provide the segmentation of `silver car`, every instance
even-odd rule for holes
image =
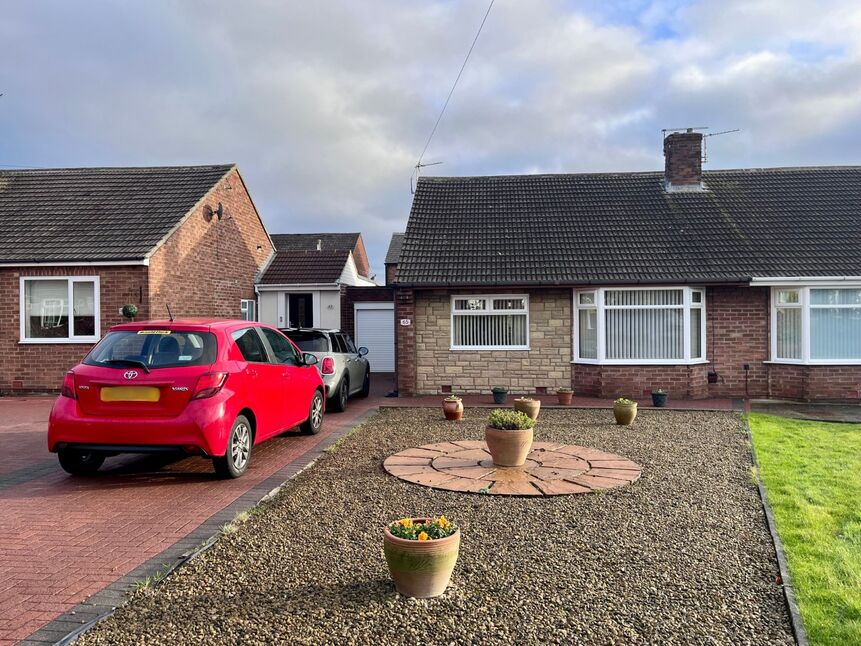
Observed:
[[[310,328],[287,328],[280,330],[303,351],[315,355],[318,360],[317,367],[323,379],[328,399],[327,408],[339,412],[345,410],[349,397],[355,395],[365,398],[369,395],[370,385],[370,367],[366,356],[369,350],[364,347],[357,348],[349,335],[339,330]]]

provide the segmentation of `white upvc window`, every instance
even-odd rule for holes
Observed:
[[[256,321],[256,301],[252,299],[241,299],[240,304],[241,320],[248,321]]]
[[[529,350],[529,304],[528,295],[494,294],[482,295],[455,295],[451,297],[451,350]]]
[[[99,276],[67,277],[20,277],[20,343],[92,343],[98,341],[100,336]]]
[[[705,313],[705,292],[703,288],[676,287],[656,288],[625,287],[574,290],[573,345],[575,362],[586,363],[632,365],[705,363],[706,318]]]
[[[861,364],[861,286],[850,287],[840,286],[790,286],[772,288],[771,337],[771,361],[782,363],[813,364]]]

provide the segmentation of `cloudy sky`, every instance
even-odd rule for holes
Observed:
[[[0,22],[0,124],[0,165],[19,166],[160,165],[237,162],[271,233],[361,230],[378,273],[391,232],[404,229],[411,201],[409,177],[487,5],[487,0],[197,1],[28,0],[5,4]],[[424,172],[442,175],[661,169],[661,127],[709,126],[713,132],[740,127],[740,133],[710,138],[708,168],[861,163],[861,4],[855,0],[620,0],[496,0],[468,67],[424,160],[445,162]]]

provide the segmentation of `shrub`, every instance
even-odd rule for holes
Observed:
[[[615,404],[626,405],[632,405],[636,403],[636,402],[627,398],[622,397],[618,398],[614,401]]]
[[[535,425],[535,421],[525,414],[521,412],[512,410],[497,409],[492,411],[489,417],[489,427],[500,430],[517,430],[530,429]]]
[[[452,394],[448,395],[445,399],[445,401],[460,401],[461,399],[460,397]]]
[[[572,389],[568,387],[561,387],[557,389],[557,392],[564,393],[572,392]]]
[[[507,393],[508,389],[504,387],[500,386],[495,386],[490,390],[494,393]]]
[[[444,538],[453,534],[458,528],[442,515],[425,520],[425,522],[417,522],[413,519],[408,517],[395,522],[389,525],[389,530],[393,536],[404,539],[411,540],[431,540]]]

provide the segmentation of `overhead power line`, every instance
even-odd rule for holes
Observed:
[[[491,0],[463,62],[445,101],[422,151],[417,161],[416,166],[417,170],[421,168],[423,158],[433,138],[460,79],[468,62],[479,37],[495,1]]]

